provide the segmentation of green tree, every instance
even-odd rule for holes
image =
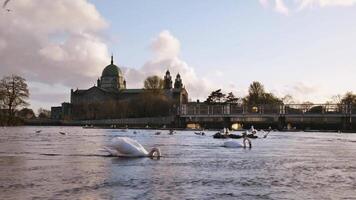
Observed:
[[[262,100],[262,104],[281,104],[284,102],[281,100],[272,93],[265,93],[263,96]]]
[[[249,89],[249,95],[252,96],[260,97],[265,93],[264,86],[259,82],[255,81],[251,83]]]
[[[25,79],[19,76],[15,75],[10,75],[12,76],[7,76],[3,78],[0,82],[0,92],[2,97],[2,101],[4,106],[8,111],[8,124],[11,124],[11,120],[13,120],[14,114],[16,109],[21,106],[25,106],[29,105],[26,100],[29,98],[29,92],[27,84]]]
[[[219,103],[223,102],[226,95],[221,92],[221,89],[218,89],[218,90],[211,92],[211,93],[208,97],[205,102],[208,103]]]
[[[33,110],[28,108],[25,108],[21,109],[21,110],[17,112],[17,116],[23,119],[31,119],[35,118],[35,114]]]
[[[236,96],[231,92],[226,96],[226,98],[225,102],[228,103],[238,103],[239,102],[239,98],[238,97],[234,97]]]
[[[149,76],[151,77],[147,77],[144,82],[144,89],[151,90],[159,90],[163,89],[164,85],[164,83],[163,79],[157,76]]]
[[[264,89],[264,87],[260,82],[254,81],[250,86],[248,91],[249,91],[248,95],[243,99],[243,102],[248,105],[251,106],[256,106],[264,104],[280,104],[283,102],[273,94],[271,93],[266,93]]]
[[[38,118],[41,118],[46,119],[50,118],[51,112],[51,111],[41,108],[39,108],[38,111]]]
[[[265,94],[264,87],[260,82],[255,81],[251,83],[248,90],[248,94],[244,99],[244,103],[251,106],[256,106],[262,104],[263,95]]]

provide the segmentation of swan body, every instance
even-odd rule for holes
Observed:
[[[243,148],[243,145],[239,142],[231,140],[224,142],[223,146],[227,148]]]
[[[110,154],[114,156],[125,157],[153,157],[155,156],[160,157],[161,155],[160,151],[158,148],[154,148],[149,152],[139,143],[136,141],[130,138],[124,137],[118,137],[111,140],[111,144],[106,147],[105,150],[109,152]]]
[[[242,144],[239,142],[235,140],[229,140],[225,142],[224,142],[223,146],[227,148],[246,148],[246,140],[248,144],[249,149],[250,148],[252,148],[252,146],[251,142],[248,138],[244,138],[243,140],[243,144]]]

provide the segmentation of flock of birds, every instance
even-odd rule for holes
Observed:
[[[123,157],[144,157],[157,158],[161,157],[161,152],[159,148],[154,147],[148,152],[140,143],[133,139],[126,137],[117,137],[113,138],[108,146],[104,147],[104,150],[112,156]],[[228,148],[252,148],[252,142],[247,136],[248,133],[252,133],[256,134],[257,132],[252,125],[251,129],[243,133],[243,142],[241,143],[235,140],[228,140],[224,142],[222,146]],[[193,132],[197,135],[205,135],[205,132]],[[173,135],[174,131],[171,129],[168,133],[169,135]],[[264,139],[270,132],[266,133],[261,131],[264,135]],[[157,131],[154,135],[159,135],[163,132]],[[137,134],[137,131],[134,131],[133,134]],[[226,129],[223,130],[226,131]]]
[[[109,156],[126,157],[144,157],[157,158],[161,157],[161,152],[159,148],[154,147],[148,152],[140,143],[133,139],[128,137],[115,137],[109,142],[111,143],[102,149],[111,155]],[[242,133],[243,143],[238,142],[240,141],[230,139],[224,142],[222,146],[228,148],[252,148],[252,144],[251,140],[246,136],[249,134],[256,134],[258,131],[253,128],[253,126],[249,129]],[[200,132],[194,132],[195,135],[199,135],[203,136],[206,134],[202,131]],[[168,130],[168,135],[172,135],[176,132],[172,129]],[[266,138],[270,131],[267,133],[261,130],[260,132],[264,134],[263,138]],[[67,132],[59,131],[58,134],[63,135],[67,135]],[[221,132],[224,134],[229,134],[227,129],[225,129]],[[160,135],[162,134],[161,130],[154,133],[156,135]],[[35,133],[38,134],[42,132],[42,130],[36,130]],[[140,133],[136,129],[133,133],[134,134]]]

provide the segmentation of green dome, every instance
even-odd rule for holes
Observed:
[[[120,69],[116,65],[112,64],[111,64],[106,67],[105,68],[102,73],[102,76],[104,77],[111,76],[109,77],[116,76],[114,77],[121,76],[122,76],[122,73]]]
[[[107,76],[112,77],[123,76],[122,72],[121,72],[120,68],[113,64],[113,57],[111,57],[111,64],[105,67],[102,73],[102,77],[109,77]]]

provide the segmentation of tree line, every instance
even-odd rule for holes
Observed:
[[[292,104],[296,103],[292,95],[286,95],[280,98],[272,93],[266,92],[264,86],[259,81],[255,81],[250,84],[248,90],[248,94],[244,97],[237,97],[231,92],[224,94],[221,89],[216,90],[211,92],[205,101],[205,103],[213,104],[220,103],[230,103],[243,104],[248,106],[271,105]],[[336,95],[332,97],[330,101],[325,102],[325,104],[349,104],[356,105],[356,93],[348,92],[344,95]],[[314,105],[314,103],[307,101],[300,103],[304,105],[309,106]]]
[[[3,77],[0,81],[0,126],[9,125],[15,125],[22,124],[24,119],[31,119],[36,117],[32,109],[28,108],[29,104],[28,101],[30,94],[26,81],[23,77],[16,75],[7,76]],[[39,114],[38,117],[43,118],[50,118],[50,111],[40,108],[38,111]]]
[[[174,100],[166,96],[163,92],[164,83],[163,79],[157,76],[151,76],[146,78],[143,84],[144,92],[133,98],[116,101],[109,101],[94,103],[79,104],[74,107],[72,111],[78,119],[102,119],[125,118],[152,117],[159,117],[172,115],[175,113],[176,107]],[[51,112],[48,110],[40,108],[37,117],[32,109],[28,108],[29,104],[28,101],[30,94],[25,78],[15,75],[3,77],[0,81],[0,125],[15,125],[23,123],[23,119],[46,118],[50,118]],[[260,82],[254,81],[249,85],[248,94],[244,97],[237,97],[231,92],[226,94],[220,89],[211,92],[205,101],[206,103],[213,104],[229,103],[242,104],[249,106],[270,105],[292,104],[296,102],[290,94],[280,98],[273,94],[266,91]],[[351,104],[356,105],[356,93],[348,92],[344,95],[336,95],[332,97],[330,101],[326,102],[328,104]],[[306,110],[312,108],[313,103],[311,102],[302,102]],[[313,108],[315,110],[320,108]]]

